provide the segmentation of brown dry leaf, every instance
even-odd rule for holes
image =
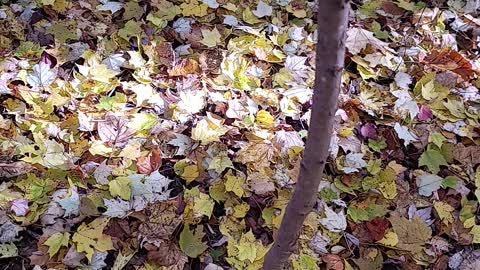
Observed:
[[[256,172],[249,174],[247,178],[247,183],[249,187],[255,194],[262,195],[271,192],[275,191],[275,187],[274,184],[269,177],[263,174]]]
[[[105,116],[105,120],[98,123],[98,133],[102,141],[111,145],[118,147],[124,146],[130,138],[134,135],[136,131],[132,129],[127,126],[129,121],[125,118],[121,116],[118,116],[111,112],[108,112]]]
[[[251,166],[257,170],[270,166],[270,161],[274,155],[274,149],[272,145],[264,143],[250,143],[242,148],[237,154],[235,161]]]
[[[287,170],[286,173],[291,179],[294,183],[296,183],[298,179],[300,173],[301,163],[301,157],[297,157],[292,163],[293,167],[292,168]]]
[[[29,258],[31,265],[41,265],[39,266],[45,265],[49,260],[49,255],[41,251],[34,251],[29,257]]]
[[[423,247],[426,243],[430,239],[432,235],[432,231],[428,225],[421,219],[417,216],[414,217],[412,221],[410,221],[403,217],[393,216],[389,219],[392,226],[399,239],[398,247],[404,250],[408,250],[415,254],[419,254],[423,249]]]
[[[329,270],[342,270],[344,269],[343,260],[337,255],[329,254],[325,256],[321,259],[326,263],[326,269]]]
[[[174,200],[167,201],[156,203],[149,206],[145,209],[145,212],[150,214],[148,219],[140,225],[139,230],[139,235],[151,241],[154,241],[158,239],[170,239],[176,228],[179,226],[183,219],[176,214],[176,211],[178,202]]]
[[[199,61],[202,69],[204,73],[219,74],[220,74],[220,66],[223,60],[224,56],[224,54],[222,50],[216,49],[212,49],[214,50],[207,50],[202,52],[199,56]]]
[[[183,270],[184,266],[188,259],[174,242],[167,240],[160,240],[154,245],[150,244],[146,244],[145,247],[148,251],[148,260],[156,263],[162,266],[167,266],[171,270]]]
[[[157,170],[161,167],[162,164],[161,153],[159,149],[153,149],[147,156],[141,157],[137,159],[137,163],[136,164],[138,171],[142,174],[150,175],[153,172]]]
[[[377,270],[382,269],[383,262],[383,258],[380,251],[378,249],[372,248],[367,248],[360,251],[360,257],[357,259],[353,259],[353,260],[360,270],[373,270],[373,269]],[[409,269],[411,268],[407,268],[405,269]]]
[[[436,68],[443,70],[449,70],[461,75],[463,79],[467,80],[473,76],[474,72],[472,69],[472,65],[469,60],[464,57],[459,53],[455,51],[450,48],[439,50],[432,50],[429,55],[423,59],[422,63],[423,62]]]
[[[154,48],[157,54],[157,55],[159,63],[164,65],[170,68],[174,66],[176,59],[175,53],[172,47],[171,43],[164,42],[159,44]]]
[[[30,164],[20,161],[16,162],[10,163],[0,163],[0,177],[2,177],[9,178],[14,177],[30,172],[33,168]]]
[[[68,266],[73,268],[77,267],[82,266],[82,265],[81,261],[86,257],[84,253],[81,253],[76,250],[74,246],[71,246],[64,258],[62,259],[62,263],[63,263]]]
[[[480,164],[480,146],[465,146],[462,144],[458,144],[453,150],[453,155],[454,159],[464,164],[469,164],[473,167],[474,167],[478,164]]]
[[[188,58],[189,59],[182,59],[180,63],[172,67],[168,72],[169,76],[186,76],[190,74],[197,74],[200,70],[198,62],[192,59]]]

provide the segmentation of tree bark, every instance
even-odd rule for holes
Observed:
[[[345,47],[344,43],[348,22],[349,0],[318,0],[317,18],[318,32],[318,39],[316,47],[316,61],[315,82],[311,118],[307,141],[301,165],[300,172],[293,196],[288,205],[275,241],[265,258],[263,268],[265,270],[279,270],[283,268],[296,246],[296,242],[300,234],[304,220],[313,207],[316,201],[319,183],[322,178],[325,164],[328,157],[328,151],[330,143],[334,116],[337,108],[337,100],[341,85],[341,77],[344,61]]]

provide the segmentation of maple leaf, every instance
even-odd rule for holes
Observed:
[[[242,177],[232,175],[230,172],[225,175],[226,180],[224,186],[225,184],[225,189],[226,191],[230,191],[237,195],[238,197],[242,197],[244,193],[244,189],[243,186],[245,183],[245,179]]]
[[[205,234],[203,232],[203,226],[198,226],[195,231],[195,233],[189,230],[188,225],[185,225],[183,230],[180,234],[179,244],[182,251],[188,256],[193,258],[197,257],[205,251],[208,247],[202,240]]]
[[[112,196],[118,196],[125,200],[130,200],[131,194],[131,188],[132,180],[126,177],[117,177],[117,178],[109,182],[109,190]]]
[[[423,196],[431,196],[433,192],[437,190],[441,187],[442,183],[442,178],[436,175],[429,174],[425,174],[425,175],[418,176],[416,182],[419,189],[419,194]]]
[[[58,232],[50,236],[43,244],[49,247],[48,252],[50,257],[54,257],[55,253],[56,255],[62,246],[67,247],[69,242],[70,234],[67,232],[62,233]]]
[[[427,166],[431,172],[435,174],[439,172],[440,170],[440,166],[443,165],[448,165],[448,164],[442,154],[438,151],[434,149],[429,149],[422,153],[420,157],[419,162],[419,166]]]
[[[452,213],[454,210],[454,208],[450,205],[449,204],[444,202],[443,202],[438,201],[434,202],[434,207],[441,220],[447,225],[450,223],[452,223],[454,220]]]
[[[98,218],[88,224],[84,223],[81,224],[73,236],[72,241],[76,243],[76,247],[77,251],[81,252],[85,252],[87,259],[91,262],[95,251],[106,252],[113,249],[113,244],[110,236],[103,234],[103,231],[108,222],[108,219]]]
[[[403,217],[397,217],[395,216],[390,218],[393,229],[398,236],[399,241],[398,246],[399,248],[410,251],[416,254],[420,253],[426,243],[432,236],[432,231],[429,227],[423,220],[416,216],[410,221]]]
[[[214,157],[213,158],[209,165],[208,170],[215,170],[215,172],[219,173],[223,172],[226,168],[234,168],[234,167],[232,162],[225,151]]]
[[[50,69],[50,65],[44,62],[40,62],[40,63],[35,65],[33,68],[33,73],[27,76],[27,83],[34,87],[44,87],[49,86],[55,81],[56,77],[56,73]]]
[[[373,46],[378,49],[383,50],[388,47],[388,43],[386,43],[374,37],[373,33],[364,29],[360,28],[352,27],[346,33],[347,37],[345,43],[346,48],[354,55],[360,53],[362,49],[366,48],[368,44],[369,45]]]
[[[129,211],[131,210],[131,204],[127,201],[126,201],[119,199],[113,199],[107,200],[109,199],[104,199],[104,203],[106,208],[107,208],[107,211],[102,214],[106,216],[114,218],[114,217],[119,218],[123,218],[127,216]]]
[[[324,203],[323,204],[325,209],[325,213],[326,217],[320,220],[320,224],[321,224],[330,231],[333,232],[341,232],[345,230],[347,225],[345,216],[343,210],[337,213],[330,208]]]
[[[18,255],[18,250],[14,243],[6,243],[4,244],[0,244],[0,258],[7,258],[14,257]]]
[[[161,152],[157,149],[153,149],[148,155],[144,157],[140,157],[137,161],[136,165],[138,170],[141,174],[150,174],[160,168],[162,163],[161,156]]]
[[[128,127],[128,120],[120,116],[118,116],[112,113],[108,112],[105,116],[105,121],[99,122],[98,125],[98,132],[100,139],[104,142],[106,142],[118,147],[125,145],[130,138],[134,135],[136,131]]]
[[[217,28],[216,27],[212,30],[203,29],[201,30],[203,38],[201,41],[201,43],[208,47],[214,47],[221,43],[221,35]]]
[[[260,18],[267,16],[271,16],[272,14],[272,7],[268,5],[264,2],[263,1],[259,1],[256,10],[252,11],[252,13],[256,16]]]

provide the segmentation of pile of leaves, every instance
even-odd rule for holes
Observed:
[[[298,0],[156,0],[150,1],[68,0],[4,1],[0,8],[0,256],[1,269],[123,269],[260,269],[265,255],[273,241],[299,173],[301,158],[309,124],[314,73],[316,33],[314,1]],[[480,37],[479,2],[474,0],[408,1],[365,0],[353,1],[346,41],[346,61],[326,172],[318,192],[318,203],[306,219],[297,250],[289,262],[292,269],[382,269],[480,269],[480,221],[478,217],[480,193],[480,82],[478,69]]]

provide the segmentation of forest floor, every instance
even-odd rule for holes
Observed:
[[[207,269],[260,269],[265,255],[274,238],[298,175],[303,148],[307,135],[314,78],[316,30],[314,2],[302,0],[158,0],[148,1],[68,0],[4,1],[0,8],[0,248],[0,270],[33,269]],[[353,1],[346,41],[345,66],[326,174],[320,185],[316,207],[307,218],[295,254],[291,256],[290,267],[297,270],[401,269],[468,270],[480,269],[480,100],[479,87],[480,3],[474,0],[384,1]]]

